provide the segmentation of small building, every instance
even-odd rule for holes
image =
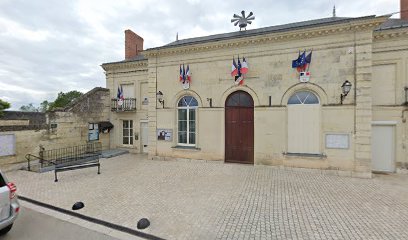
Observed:
[[[38,144],[44,139],[48,128],[46,120],[46,113],[38,112],[3,111],[3,117],[0,117],[0,169],[5,170],[12,169],[16,163],[21,163],[25,161],[24,156],[28,153],[38,153],[39,149]]]
[[[106,73],[106,85],[111,94],[111,105],[110,120],[115,127],[111,133],[111,147],[126,147],[134,152],[147,153],[150,159],[158,158],[167,159],[177,158],[200,159],[227,162],[338,170],[342,174],[371,178],[371,171],[393,172],[408,165],[407,139],[408,131],[407,123],[408,51],[406,45],[408,38],[408,17],[402,13],[402,19],[392,19],[388,16],[367,16],[355,18],[333,17],[243,31],[179,40],[160,47],[143,50],[143,39],[130,30],[125,30],[125,60],[101,64]],[[234,61],[248,69],[246,74],[231,76]],[[307,68],[295,68],[301,61],[307,61]]]

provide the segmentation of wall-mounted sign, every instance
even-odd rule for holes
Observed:
[[[341,149],[348,149],[349,147],[349,134],[326,134],[325,140],[326,144],[326,148]]]
[[[310,72],[300,72],[299,78],[300,82],[309,82],[310,78]]]
[[[168,141],[172,141],[172,129],[157,129],[157,140]]]
[[[6,134],[4,135],[0,135],[0,156],[5,156],[14,155],[15,153],[15,151],[16,139],[14,134]]]
[[[88,130],[88,140],[91,141],[99,140],[99,127],[98,123],[89,123]]]

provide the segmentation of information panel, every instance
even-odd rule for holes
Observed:
[[[172,141],[172,129],[157,129],[157,140]]]
[[[15,135],[13,134],[8,134],[4,135],[0,135],[0,156],[5,156],[14,155],[15,153]]]
[[[325,143],[326,141],[326,148],[341,149],[348,149],[349,147],[349,134],[326,134]]]

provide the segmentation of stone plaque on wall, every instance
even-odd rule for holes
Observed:
[[[348,149],[349,147],[349,134],[326,134],[325,140],[326,146],[326,148],[339,149]]]

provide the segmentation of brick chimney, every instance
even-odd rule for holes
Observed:
[[[143,51],[143,42],[144,42],[143,38],[142,38],[132,31],[130,30],[125,30],[125,60],[127,60],[131,59],[135,57],[139,54],[139,52]]]
[[[401,10],[400,17],[401,19],[408,20],[408,0],[400,0],[400,12]]]

